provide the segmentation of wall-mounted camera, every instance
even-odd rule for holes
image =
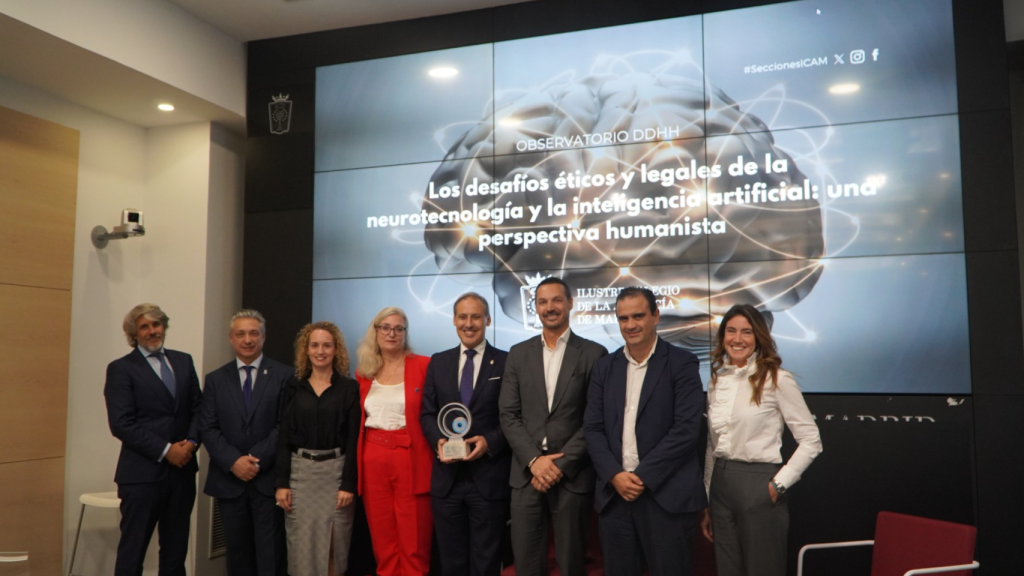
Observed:
[[[92,231],[91,235],[94,246],[101,249],[106,247],[109,240],[124,239],[134,236],[143,236],[145,233],[143,211],[129,208],[122,211],[121,224],[109,232],[102,226],[96,226]]]

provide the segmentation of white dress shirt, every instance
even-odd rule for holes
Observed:
[[[628,362],[626,374],[626,393],[624,411],[622,439],[622,464],[625,471],[634,472],[640,463],[635,428],[640,398],[649,360],[657,346],[657,338],[646,356],[640,363],[629,355],[628,346],[623,347],[623,353]]]
[[[752,387],[748,379],[756,368],[756,356],[752,356],[742,369],[727,363],[720,371],[717,380],[708,390],[708,449],[706,453],[705,488],[709,489],[715,458],[758,463],[781,463],[782,429],[784,423],[789,428],[799,445],[789,461],[776,473],[774,480],[788,489],[793,486],[822,449],[819,431],[796,383],[788,371],[779,369],[777,386],[771,387],[770,375],[764,386],[760,406],[752,402]]]
[[[549,348],[542,333],[541,337],[543,352],[543,359],[546,389],[549,412],[552,406],[559,374],[568,340],[570,335],[571,329],[567,328],[556,340],[554,348]],[[547,439],[546,436],[542,441],[542,449],[547,451]]]
[[[365,427],[388,431],[400,430],[406,428],[405,407],[405,394],[404,383],[392,385],[383,385],[374,379],[364,401],[364,407],[366,415]]]
[[[254,368],[251,372],[252,376],[252,389],[255,390],[258,370],[263,358],[262,353],[258,358],[248,365],[236,357],[236,366],[238,371],[240,382],[240,387],[244,386],[246,376],[246,372],[243,368],[246,366],[251,366]]]
[[[474,389],[481,369],[483,356],[487,344],[485,340],[472,349],[476,351],[474,360],[472,384]],[[464,344],[460,344],[460,354],[458,374],[458,378],[456,382],[457,389],[461,388],[463,369],[467,360],[466,352],[468,349]]]

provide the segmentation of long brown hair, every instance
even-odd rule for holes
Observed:
[[[738,316],[745,317],[752,327],[755,340],[756,368],[749,378],[752,390],[751,402],[760,406],[763,392],[769,375],[771,379],[770,390],[777,386],[778,371],[783,363],[777,352],[777,347],[763,316],[754,306],[747,304],[737,304],[728,310],[720,322],[715,341],[715,347],[711,356],[711,385],[716,385],[719,370],[724,366],[727,358],[724,342],[726,328],[729,321]]]
[[[312,332],[316,330],[323,330],[331,334],[334,341],[335,351],[333,362],[333,370],[344,376],[349,376],[349,357],[344,338],[340,330],[334,323],[327,321],[320,321],[305,325],[298,334],[295,341],[295,365],[297,378],[308,378],[312,372],[312,367],[308,353],[308,347]]]

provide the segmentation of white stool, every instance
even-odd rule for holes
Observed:
[[[116,492],[90,493],[82,494],[79,499],[82,506],[70,563],[69,565],[68,576],[72,576],[73,569],[82,523],[86,506],[92,506],[102,508],[119,508],[120,500]]]

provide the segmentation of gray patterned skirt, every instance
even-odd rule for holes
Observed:
[[[346,573],[354,518],[354,504],[335,510],[342,473],[346,456],[318,462],[303,458],[294,452],[291,456],[291,475],[290,479],[292,512],[285,514],[288,551],[288,571],[291,576],[327,576],[332,536],[334,549],[334,574]],[[302,450],[298,453],[329,454],[331,450]]]

